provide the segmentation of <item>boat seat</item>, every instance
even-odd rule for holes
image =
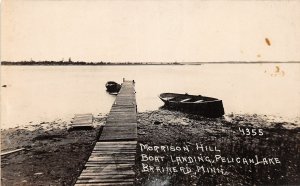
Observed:
[[[182,100],[179,102],[185,102],[191,100],[191,98],[187,98],[187,99]]]
[[[173,97],[165,97],[166,100],[169,100],[175,98]]]
[[[202,100],[198,100],[198,101],[193,102],[195,103],[200,103],[204,101]]]

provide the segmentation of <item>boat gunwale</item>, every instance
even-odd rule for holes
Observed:
[[[209,97],[198,95],[205,99],[206,98],[213,99],[215,100],[204,100],[201,102],[196,103],[196,101],[193,101],[195,102],[184,101],[186,102],[176,101],[168,100],[161,96],[163,94],[169,94],[181,96],[185,96],[198,97],[195,95],[189,95],[188,93],[188,95],[176,93],[163,93],[158,96],[163,102],[175,103],[180,104],[199,104],[210,103],[214,102],[223,101],[221,100],[213,97]],[[198,101],[201,100],[200,98],[199,100],[196,100]]]

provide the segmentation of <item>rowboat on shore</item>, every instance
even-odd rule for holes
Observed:
[[[106,88],[107,92],[112,93],[116,93],[120,91],[121,87],[121,85],[113,81],[108,81],[105,86],[106,86]]]
[[[177,110],[194,114],[203,115],[201,116],[216,118],[216,117],[220,117],[224,115],[224,110],[222,100],[216,99],[218,98],[207,97],[199,95],[180,94],[174,93],[163,93],[159,95],[159,98],[164,102],[166,107],[168,108]]]

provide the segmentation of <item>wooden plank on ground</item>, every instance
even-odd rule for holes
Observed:
[[[70,129],[80,128],[84,128],[88,127],[89,128],[93,128],[93,115],[91,114],[75,114],[74,119],[73,119],[71,124],[70,125]]]
[[[26,148],[20,148],[18,149],[5,152],[3,152],[2,151],[1,156],[8,155],[9,154],[18,152],[23,150]]]

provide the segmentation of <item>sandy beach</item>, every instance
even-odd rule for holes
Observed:
[[[211,119],[179,112],[160,109],[155,111],[143,112],[138,114],[138,141],[136,161],[136,185],[147,185],[151,184],[166,185],[238,185],[269,184],[276,185],[300,183],[299,166],[299,153],[300,135],[299,120],[292,122],[279,122],[269,116],[249,115],[239,115],[229,114],[222,118]],[[1,151],[5,152],[20,148],[25,148],[24,150],[6,155],[1,157],[1,185],[73,185],[83,168],[101,131],[101,127],[105,122],[106,117],[97,117],[94,122],[95,128],[91,130],[68,130],[69,121],[63,121],[59,120],[48,123],[44,122],[23,127],[1,130]],[[181,165],[171,160],[170,157],[183,157],[187,156],[196,157],[203,156],[216,157],[215,152],[200,152],[195,150],[195,145],[200,145],[219,151],[222,157],[232,157],[249,158],[256,155],[260,158],[277,158],[267,164],[259,163],[258,165],[250,164],[225,163],[220,161],[213,164],[206,162],[183,163]],[[147,151],[141,149],[141,144],[151,146],[188,146],[191,150],[187,153],[181,151]],[[201,167],[198,171],[187,174],[181,171],[175,172],[163,172],[161,168],[172,167],[179,169],[184,165]],[[162,156],[166,158],[160,162],[148,161],[142,161],[142,154],[149,156]],[[205,172],[201,166],[210,167],[222,167],[224,173]],[[156,167],[161,166],[155,171],[147,171],[143,165]],[[257,129],[257,135],[247,135],[247,129]],[[261,129],[261,136],[258,129]]]

